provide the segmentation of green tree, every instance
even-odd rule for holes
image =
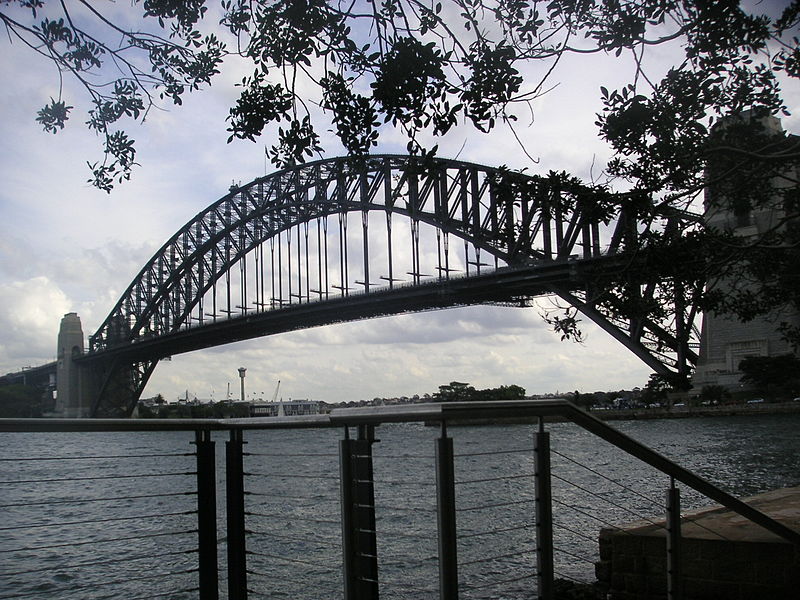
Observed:
[[[520,386],[512,384],[507,386],[505,385],[499,387],[492,390],[493,394],[495,400],[512,400],[523,399],[525,398],[526,390]]]
[[[670,385],[664,377],[657,374],[651,374],[647,383],[642,391],[641,397],[643,404],[650,405],[658,403],[663,405],[667,399],[667,393],[670,389]]]
[[[438,391],[434,395],[434,400],[441,402],[466,401],[473,399],[475,388],[466,383],[454,381],[444,385],[440,385]]]
[[[594,394],[587,393],[581,394],[577,389],[573,394],[572,402],[578,406],[589,409],[595,402],[595,398]]]
[[[0,386],[0,417],[7,418],[19,418],[42,417],[42,394],[40,390],[34,387],[20,384],[11,384],[13,385]]]
[[[472,386],[467,383],[458,382],[454,381],[449,384],[439,386],[439,391],[433,395],[433,399],[440,402],[463,401],[515,400],[525,398],[526,390],[518,385],[503,385],[496,388],[489,388],[477,390]]]
[[[516,105],[532,103],[558,75],[558,61],[565,55],[595,53],[634,56],[638,66],[630,83],[619,89],[599,88],[605,107],[597,122],[600,133],[618,153],[609,166],[611,174],[625,178],[635,189],[672,192],[677,198],[702,187],[701,172],[711,154],[728,156],[730,149],[707,144],[708,127],[715,119],[756,107],[773,114],[785,111],[776,75],[800,76],[799,41],[792,36],[800,18],[797,1],[788,3],[775,15],[745,10],[734,0],[621,0],[617,2],[555,0],[545,3],[501,0],[389,1],[380,4],[318,0],[190,0],[134,1],[125,23],[118,23],[90,2],[46,3],[39,0],[6,0],[0,16],[10,38],[23,41],[81,83],[89,103],[87,126],[103,135],[107,162],[92,165],[95,185],[109,190],[114,177],[128,178],[135,159],[134,145],[120,127],[127,120],[142,120],[159,100],[180,104],[185,93],[209,84],[232,54],[251,67],[228,118],[230,137],[256,140],[270,123],[280,124],[278,140],[269,153],[277,165],[291,164],[321,151],[311,106],[319,106],[349,152],[363,155],[377,144],[380,123],[390,122],[409,137],[409,152],[424,152],[417,140],[423,131],[445,136],[455,124],[465,122],[484,132],[500,124],[513,125]],[[64,127],[73,110],[72,101],[58,97],[43,106],[36,119],[53,134]],[[645,70],[645,53],[661,45],[676,51],[675,65],[659,78]],[[537,71],[526,82],[521,67],[541,64]],[[733,152],[752,159],[753,146]],[[214,13],[218,25],[205,18]],[[759,157],[770,149],[757,148]],[[782,153],[772,147],[773,159]]]
[[[703,401],[721,403],[731,401],[731,393],[724,386],[711,384],[713,385],[707,385],[702,387],[700,395],[700,399]]]
[[[150,418],[156,418],[159,416],[159,412],[157,408],[155,410],[152,408],[141,403],[138,403],[136,409],[138,413],[138,417],[143,419]]]
[[[740,380],[744,383],[749,383],[766,393],[772,393],[782,395],[793,395],[800,392],[800,358],[792,354],[786,354],[781,356],[765,357],[749,357],[742,360],[739,364],[739,369],[743,374]]]

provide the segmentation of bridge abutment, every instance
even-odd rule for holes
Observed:
[[[57,392],[56,413],[65,418],[80,418],[89,416],[89,404],[86,389],[88,382],[83,371],[74,359],[84,354],[84,338],[81,322],[77,313],[72,312],[64,315],[61,321],[58,337],[56,382]]]

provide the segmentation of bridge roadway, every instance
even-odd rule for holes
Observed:
[[[625,266],[630,267],[630,258],[617,255],[583,259],[559,259],[551,261],[538,261],[527,266],[503,267],[486,274],[455,277],[417,284],[403,284],[368,292],[360,292],[259,312],[251,312],[151,338],[140,338],[131,342],[88,353],[75,359],[84,364],[112,358],[130,362],[154,360],[224,344],[324,325],[354,321],[390,315],[480,304],[519,304],[533,297],[553,293],[555,285],[568,290],[594,277],[619,271]]]
[[[53,361],[45,364],[27,368],[17,372],[9,373],[0,376],[0,385],[8,385],[17,384],[34,386],[43,388],[49,385],[53,384],[52,377],[56,373],[57,362]]]

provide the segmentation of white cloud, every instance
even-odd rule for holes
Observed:
[[[0,364],[0,372],[9,372],[17,370],[23,366],[29,366],[52,360],[56,353],[56,337],[61,317],[70,310],[70,302],[62,290],[46,277],[41,276],[0,285]]]

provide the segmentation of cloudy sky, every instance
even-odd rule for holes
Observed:
[[[86,162],[100,159],[100,140],[81,126],[85,114],[74,115],[71,125],[57,135],[44,133],[34,121],[38,109],[58,93],[59,79],[53,66],[4,36],[0,64],[0,341],[0,373],[54,360],[58,325],[63,314],[74,311],[80,315],[86,336],[95,331],[138,271],[167,238],[202,209],[224,195],[233,181],[244,183],[275,169],[264,163],[266,138],[259,143],[239,141],[228,144],[225,118],[238,93],[235,84],[244,73],[231,63],[211,88],[186,98],[184,106],[152,110],[145,125],[127,128],[137,143],[137,168],[131,181],[118,186],[110,196],[89,186]],[[307,398],[331,402],[430,393],[451,380],[466,381],[479,388],[517,383],[532,393],[573,390],[590,391],[644,386],[650,371],[625,348],[585,321],[586,343],[562,342],[542,321],[537,309],[474,307],[379,319],[290,333],[178,356],[159,364],[145,391],[145,397],[161,393],[170,400],[182,395],[224,399],[229,382],[236,394],[239,366],[247,367],[248,392],[269,398],[280,378],[282,397]],[[520,149],[506,128],[485,136],[463,127],[439,142],[439,154],[492,166],[503,164],[537,173],[563,169],[586,178],[598,175],[608,155],[594,124],[601,84],[611,88],[630,77],[632,65],[600,56],[577,56],[560,64],[556,88],[521,112],[517,130],[534,162]],[[388,130],[376,152],[404,153],[405,140]],[[649,60],[656,72],[668,64],[667,49],[655,49]],[[80,108],[86,99],[66,80],[64,98]],[[322,141],[328,158],[342,154],[334,138],[327,132]],[[800,132],[800,122],[794,116],[783,121],[789,131]]]

